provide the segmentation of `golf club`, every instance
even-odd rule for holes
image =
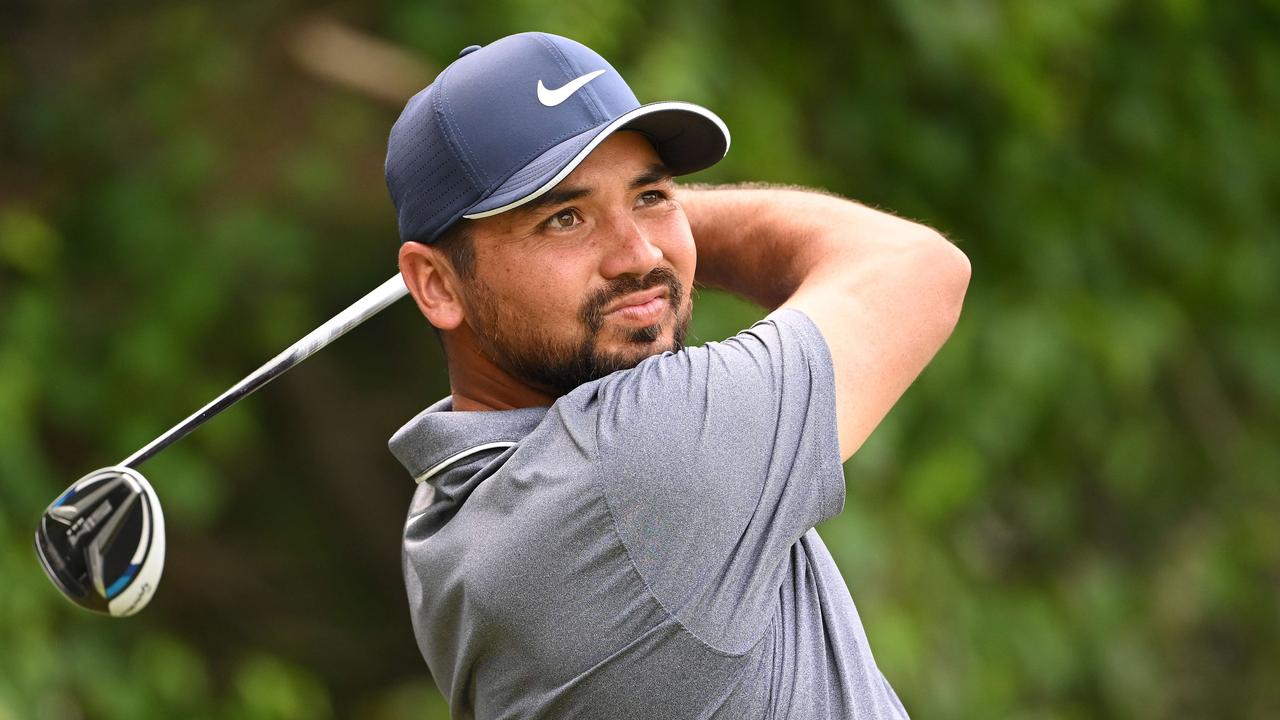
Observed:
[[[153,596],[163,568],[165,551],[164,522],[160,504],[149,482],[136,470],[137,466],[227,408],[285,372],[408,293],[399,273],[312,331],[212,401],[119,463],[93,472],[76,481],[44,511],[35,534],[35,548],[40,564],[54,585],[73,603],[93,611],[117,617],[129,616],[144,608]]]

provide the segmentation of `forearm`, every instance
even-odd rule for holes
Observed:
[[[909,250],[921,244],[946,242],[936,233],[923,226],[841,198],[807,190],[765,186],[681,187],[679,196],[690,223],[698,253],[697,282],[734,293],[772,310],[784,303],[806,280],[836,267],[869,263],[882,253]]]

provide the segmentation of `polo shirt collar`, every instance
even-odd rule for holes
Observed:
[[[453,411],[452,397],[446,397],[427,408],[398,430],[389,441],[389,449],[418,483],[434,480],[452,465],[480,452],[511,447],[528,435],[542,420],[549,408],[537,407],[495,411]]]

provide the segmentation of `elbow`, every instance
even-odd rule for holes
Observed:
[[[971,264],[968,256],[954,244],[939,235],[940,241],[937,250],[938,258],[937,262],[941,268],[940,273],[943,279],[942,288],[943,293],[954,307],[955,316],[958,316],[971,279]]]
[[[938,330],[942,332],[944,337],[949,336],[959,319],[971,277],[971,265],[969,259],[957,246],[935,231],[927,230],[921,236],[916,262],[918,277],[924,283],[917,289],[930,298],[931,316]]]

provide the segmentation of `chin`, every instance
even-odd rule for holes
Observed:
[[[647,358],[668,351],[676,352],[684,348],[681,340],[676,338],[668,323],[638,328],[630,328],[620,331],[618,340],[608,349],[615,357],[628,360],[631,367]]]

